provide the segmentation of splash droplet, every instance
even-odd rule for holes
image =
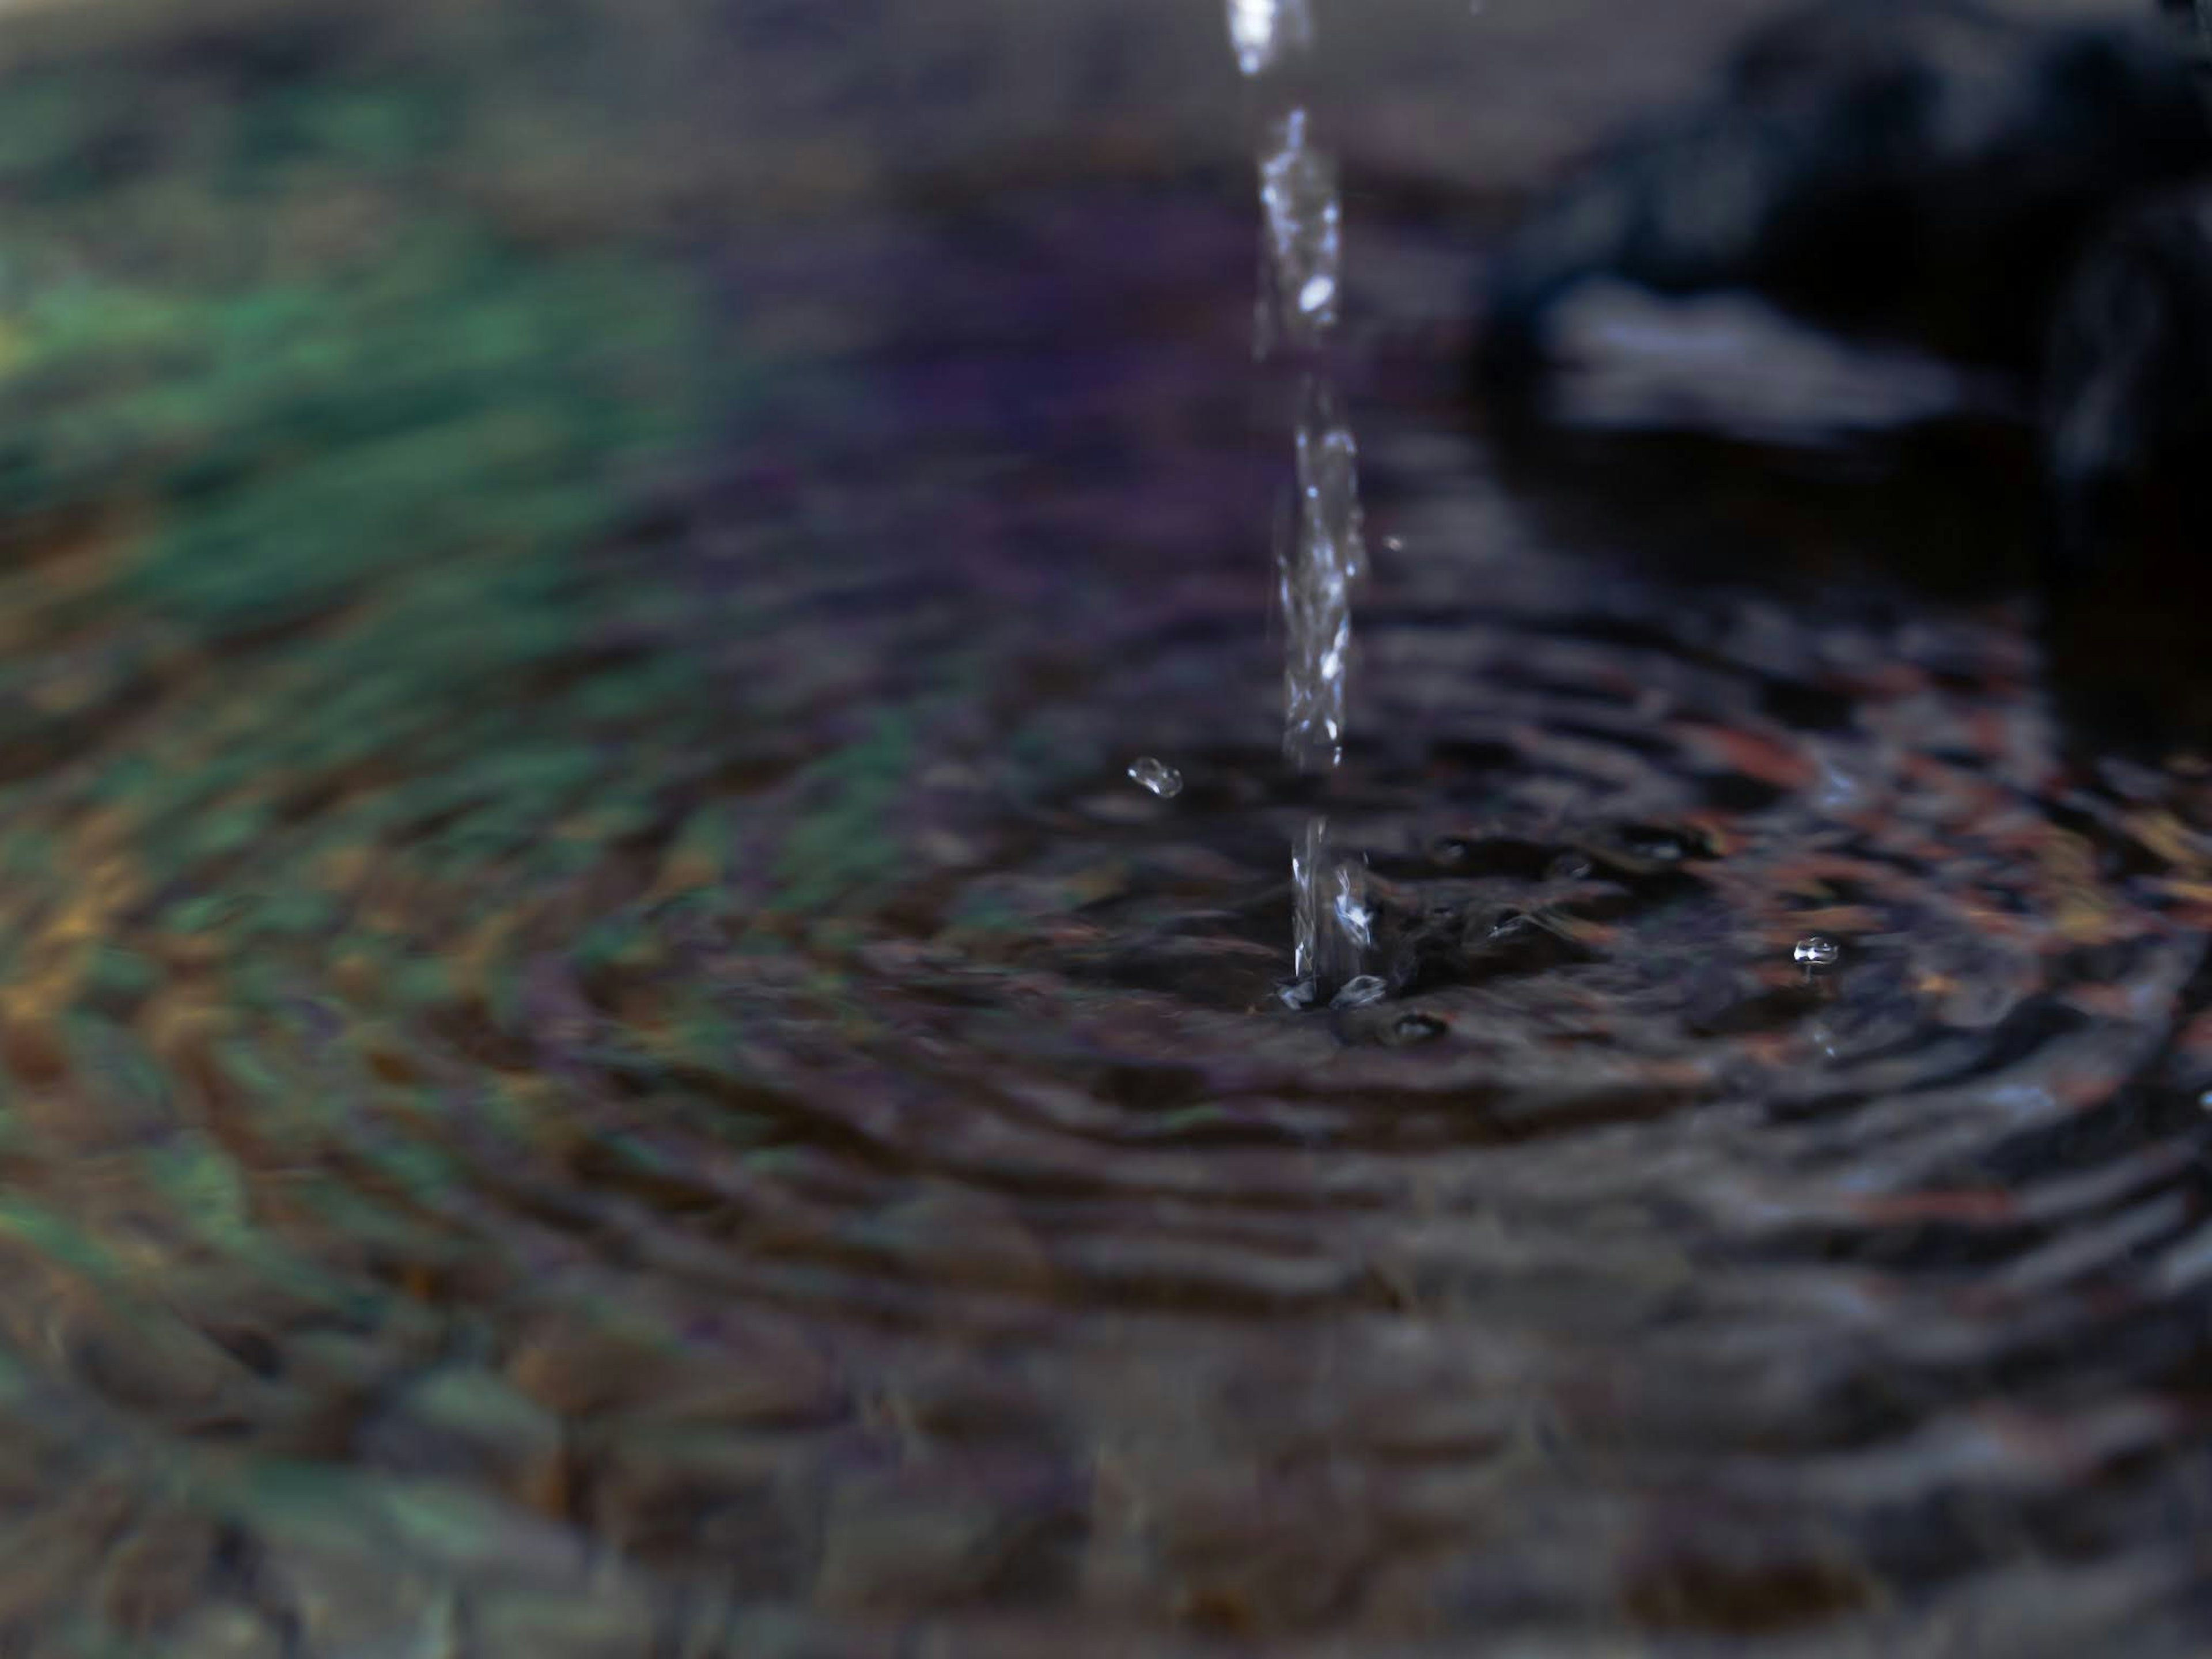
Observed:
[[[1127,775],[1154,795],[1162,799],[1171,799],[1179,794],[1183,787],[1183,779],[1177,769],[1152,757],[1143,757],[1129,767]]]
[[[1350,980],[1338,991],[1330,1006],[1336,1009],[1352,1009],[1370,1006],[1385,999],[1388,994],[1388,983],[1377,975],[1364,975]]]
[[[1316,981],[1309,976],[1293,980],[1279,986],[1277,994],[1279,1000],[1286,1006],[1294,1010],[1303,1010],[1311,1007],[1318,999],[1318,989]]]
[[[1823,967],[1833,965],[1841,958],[1841,947],[1833,941],[1821,936],[1809,936],[1797,942],[1793,950],[1793,958],[1797,963],[1808,967]]]

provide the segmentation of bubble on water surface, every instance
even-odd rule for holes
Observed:
[[[1793,950],[1793,958],[1799,964],[1809,967],[1822,967],[1833,965],[1840,959],[1841,949],[1834,941],[1820,936],[1809,936],[1797,942]]]

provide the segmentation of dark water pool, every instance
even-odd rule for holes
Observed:
[[[1325,783],[1285,775],[1270,551],[1288,404],[1249,353],[1255,213],[1233,169],[941,196],[775,223],[564,216],[504,143],[514,112],[343,37],[409,96],[309,88],[281,140],[184,100],[155,125],[244,168],[241,190],[97,176],[95,213],[0,165],[0,195],[50,289],[18,296],[5,685],[0,753],[0,1650],[266,1656],[2183,1654],[2212,1638],[2200,1538],[2212,1499],[2207,1359],[2212,769],[2101,754],[2058,714],[2028,608],[2002,581],[1931,580],[1927,550],[2006,545],[2018,508],[1949,466],[1597,444],[1509,453],[1461,405],[1456,368],[1483,223],[1354,195],[1341,373],[1362,447],[1374,570],[1358,596],[1350,750]],[[1316,810],[1367,863],[1388,1000],[1344,1012],[1288,1012],[1291,843]],[[52,149],[94,156],[108,109],[54,93]],[[471,183],[416,164],[459,133],[489,159]],[[1146,754],[1183,775],[1164,800],[1125,775]]]

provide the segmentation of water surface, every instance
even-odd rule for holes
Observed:
[[[67,40],[32,65],[0,191],[18,240],[0,860],[5,988],[0,1376],[9,1528],[0,1622],[26,1652],[289,1655],[1000,1654],[2182,1653],[2203,1639],[2204,1146],[2212,774],[2186,759],[2105,763],[2055,711],[2029,610],[2002,578],[1931,583],[1917,548],[2008,537],[2005,498],[1928,488],[1863,445],[1823,455],[1496,442],[1459,397],[1471,283],[1496,203],[1397,190],[1351,131],[1340,383],[1359,434],[1370,550],[1342,763],[1318,778],[1285,768],[1272,518],[1292,453],[1250,335],[1258,201],[1234,143],[893,192],[838,171],[854,128],[825,97],[811,204],[637,186],[619,165],[681,179],[678,111],[708,132],[744,46],[867,64],[870,46],[763,9],[735,45],[674,5],[648,30],[456,33],[428,54],[343,30],[283,54]],[[1364,867],[1380,1001],[1293,1012],[1290,848],[1317,812]],[[613,167],[536,173],[555,93]],[[1179,792],[1130,780],[1147,756],[1177,769]]]

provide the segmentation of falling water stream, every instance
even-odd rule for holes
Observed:
[[[1365,564],[1354,439],[1326,356],[1341,295],[1342,204],[1334,159],[1314,137],[1310,112],[1295,94],[1300,66],[1313,49],[1316,33],[1307,0],[1229,0],[1229,27],[1242,71],[1262,90],[1257,165],[1263,220],[1255,345],[1260,361],[1279,354],[1297,372],[1294,507],[1279,517],[1278,580],[1285,657],[1284,757],[1300,774],[1332,774],[1342,763],[1346,731],[1346,676],[1352,641],[1352,591]],[[1334,849],[1325,813],[1310,817],[1293,851],[1294,973],[1282,996],[1293,1007],[1340,995],[1354,1005],[1378,998],[1382,986],[1361,978],[1362,956],[1372,941],[1359,864]]]

